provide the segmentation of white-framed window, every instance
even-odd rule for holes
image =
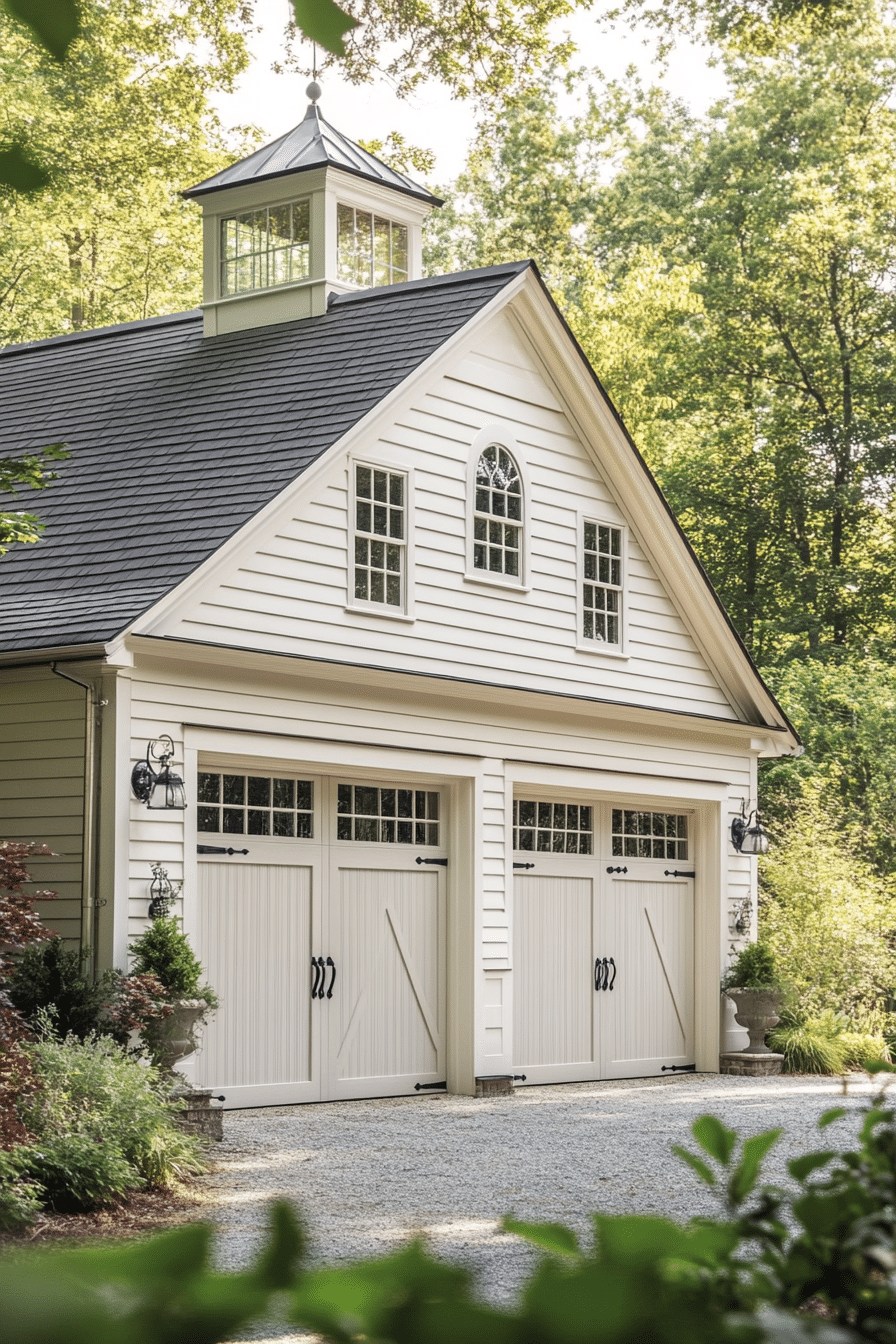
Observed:
[[[339,782],[337,786],[336,836],[338,840],[372,843],[401,844],[438,847],[440,843],[440,794],[436,791],[398,785],[383,787],[366,784],[354,784]]]
[[[611,833],[612,855],[616,857],[648,858],[683,861],[688,859],[688,817],[684,814],[631,809],[613,808],[611,815]]]
[[[352,607],[397,615],[408,614],[408,548],[410,480],[408,473],[391,468],[352,460],[350,465],[351,477],[350,505],[351,513],[349,603]]]
[[[308,279],[310,272],[310,202],[305,199],[274,206],[264,207],[223,218],[220,223],[221,249],[221,296],[275,287]]]
[[[474,439],[469,466],[467,522],[468,534],[466,579],[491,584],[527,589],[527,515],[528,489],[521,452],[516,442],[499,427],[487,427]]]
[[[340,281],[372,288],[408,280],[408,226],[340,202],[337,206],[337,274]]]
[[[244,771],[208,769],[199,771],[197,785],[197,831],[221,834],[266,836],[289,838],[314,838],[314,781]]]
[[[622,652],[624,647],[625,623],[626,529],[621,526],[583,516],[580,520],[580,590],[578,643],[580,647],[601,652]]]

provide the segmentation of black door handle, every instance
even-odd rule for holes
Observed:
[[[606,958],[598,958],[595,962],[595,991],[601,991],[607,988],[608,965]]]
[[[324,997],[324,984],[326,976],[324,959],[322,956],[318,958],[318,964],[320,972],[320,977],[317,997],[322,1000]]]
[[[595,991],[599,991],[600,987],[600,969],[601,963],[600,958],[596,958],[594,965],[594,987]]]
[[[609,966],[612,966],[613,970],[612,978],[606,987],[611,991],[612,991],[615,981],[617,970],[614,959],[610,957],[607,969],[607,974],[609,974]]]
[[[311,965],[314,977],[312,987],[311,994],[312,1000],[316,999],[320,973],[316,957],[312,956],[311,961]]]
[[[332,958],[328,956],[326,960],[326,965],[332,968],[332,974],[329,987],[326,994],[327,999],[332,999],[333,987],[335,983],[336,975],[336,965]],[[321,989],[321,994],[323,997],[323,989]]]

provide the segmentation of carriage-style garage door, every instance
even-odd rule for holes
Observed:
[[[681,814],[520,799],[514,806],[516,859],[520,867],[515,879],[513,920],[514,978],[514,1067],[532,1083],[644,1076],[693,1064],[694,901],[688,817]]]
[[[224,1093],[228,1107],[401,1094],[445,1078],[445,936],[446,890],[444,796],[438,791],[394,783],[302,778],[210,770],[200,773],[199,844],[212,851],[225,845],[248,853],[222,857],[210,852],[200,857],[196,949],[222,1003],[197,1059],[198,1083]]]

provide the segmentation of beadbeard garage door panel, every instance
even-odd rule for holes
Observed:
[[[331,851],[329,892],[326,904],[324,942],[337,970],[333,998],[326,1002],[322,1022],[326,1095],[335,1098],[390,1095],[413,1091],[416,1084],[442,1081],[445,1077],[445,1020],[446,990],[444,968],[446,897],[446,868],[440,865],[416,865],[417,849],[384,846],[338,847]]]
[[[516,876],[514,884],[513,934],[514,1000],[513,1035],[514,1071],[526,1074],[527,1082],[540,1083],[585,1080],[599,1076],[594,1026],[593,945],[594,877],[583,870],[583,859],[570,860],[581,873],[541,872]],[[551,855],[537,855],[539,870],[551,866]]]
[[[666,1068],[693,1063],[694,969],[694,915],[693,880],[666,877],[660,865],[629,859],[621,861],[629,872],[613,875],[604,887],[596,915],[596,957],[612,959],[608,980],[613,986],[597,992],[603,1077],[614,1078],[654,1075]]]
[[[206,1030],[197,1062],[198,1084],[224,1093],[228,1107],[282,1104],[320,1099],[320,1070],[309,978],[318,864],[249,863],[231,859],[223,863],[204,861],[199,865],[197,951],[208,979],[222,1004]]]

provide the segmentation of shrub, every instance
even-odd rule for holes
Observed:
[[[832,1009],[851,1019],[860,1011],[878,1009],[887,1003],[896,979],[896,907],[890,883],[876,875],[854,850],[849,838],[820,804],[817,793],[810,793],[797,809],[792,821],[780,828],[776,847],[760,860],[760,924],[763,941],[774,954],[779,971],[808,1015],[815,1016]]]
[[[22,1106],[22,1118],[42,1146],[73,1135],[116,1154],[129,1166],[137,1184],[142,1181],[161,1186],[204,1169],[197,1140],[181,1132],[173,1122],[180,1105],[165,1094],[167,1085],[155,1069],[147,1066],[108,1037],[90,1038],[82,1042],[71,1036],[63,1041],[45,1038],[30,1048],[42,1091]]]
[[[87,953],[66,948],[61,939],[54,936],[50,941],[26,949],[9,976],[8,991],[12,1004],[29,1022],[33,1022],[42,1010],[48,1010],[56,1034],[63,1037],[73,1034],[82,1039],[99,1029],[103,1016],[115,993],[118,978],[114,971],[106,971],[97,981],[91,981],[85,973],[84,965]]]
[[[829,1012],[818,1017],[794,1021],[786,1019],[768,1035],[770,1047],[784,1054],[784,1071],[788,1073],[801,1073],[830,1075],[844,1073],[848,1060],[848,1047],[843,1038],[843,1023]]]
[[[19,1149],[12,1152],[0,1152],[0,1231],[18,1231],[28,1226],[41,1208],[43,1191],[36,1183],[28,1178],[27,1156]]]
[[[890,1050],[882,1034],[844,1030],[839,1038],[845,1050],[845,1064],[847,1068],[861,1070],[871,1063],[881,1062],[890,1062],[891,1057]]]
[[[131,943],[134,974],[152,974],[160,981],[168,997],[174,999],[202,999],[211,1009],[217,1006],[217,997],[208,985],[201,985],[202,967],[192,950],[174,915],[155,919],[144,932]]]
[[[755,942],[744,947],[725,973],[722,983],[723,990],[736,988],[759,989],[774,989],[779,987],[779,983],[774,956],[768,947],[762,942]]]
[[[43,1202],[57,1212],[64,1213],[88,1211],[117,1204],[131,1192],[146,1184],[114,1142],[104,1142],[82,1131],[69,1134],[57,1134],[35,1146],[18,1150],[27,1175],[40,1184]]]

